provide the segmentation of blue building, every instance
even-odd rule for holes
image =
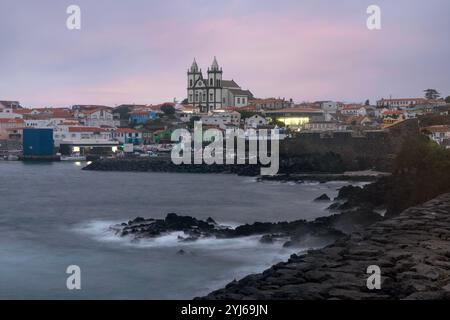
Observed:
[[[27,157],[39,157],[54,156],[54,150],[53,129],[32,129],[27,128],[23,130],[23,155]]]
[[[148,122],[149,120],[153,120],[157,118],[157,113],[154,111],[135,111],[130,113],[129,118],[130,123],[135,124],[144,124]]]

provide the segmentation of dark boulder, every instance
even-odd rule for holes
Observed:
[[[317,197],[314,201],[318,202],[319,201],[329,201],[331,200],[329,196],[326,194],[322,194],[321,196]]]

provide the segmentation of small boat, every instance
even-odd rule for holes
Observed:
[[[16,155],[8,155],[6,159],[6,160],[11,161],[18,161],[19,159],[20,158]]]
[[[170,152],[172,149],[174,147],[170,144],[161,144],[157,146],[156,149],[159,152]]]
[[[60,159],[62,161],[86,161],[86,156],[77,155],[73,155],[71,156],[61,156]]]

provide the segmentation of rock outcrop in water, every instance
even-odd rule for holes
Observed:
[[[316,219],[312,221],[300,220],[289,222],[256,222],[252,224],[241,225],[235,228],[219,225],[211,217],[204,221],[188,216],[181,216],[171,212],[163,219],[147,219],[139,217],[126,223],[110,227],[120,236],[128,236],[135,240],[153,238],[175,232],[184,232],[179,237],[179,241],[186,242],[210,237],[221,238],[231,238],[261,235],[261,243],[272,243],[276,241],[284,241],[284,246],[321,247],[331,243],[342,237],[347,233],[362,229],[371,224],[382,219],[380,215],[369,211],[354,210]]]
[[[231,299],[235,300],[248,299],[450,299],[450,194],[445,194],[424,204],[406,210],[396,217],[375,223],[362,232],[354,233],[323,249],[311,251],[304,255],[294,255],[287,261],[276,265],[260,274],[250,275],[239,281],[234,281],[225,287],[210,294],[202,299]],[[367,267],[375,264],[381,268],[381,290],[371,290],[367,289]]]

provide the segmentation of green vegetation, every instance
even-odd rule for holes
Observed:
[[[164,114],[169,116],[175,114],[175,109],[173,105],[169,104],[163,104],[160,109],[161,109],[161,110]]]
[[[440,97],[440,93],[435,89],[427,89],[423,91],[425,92],[425,98],[428,99],[435,100],[433,99],[438,99]]]
[[[118,113],[120,115],[120,119],[125,120],[125,119],[128,120],[129,118],[129,114],[131,110],[132,105],[122,105],[114,109],[114,113]]]
[[[407,139],[404,144],[394,163],[394,169],[390,184],[390,188],[391,192],[387,195],[388,208],[394,212],[399,212],[407,208],[432,199],[441,194],[450,191],[450,152],[424,136],[420,136]]]
[[[358,187],[345,187],[339,192],[339,197],[347,199],[351,207],[358,207],[373,208],[382,206],[387,209],[386,216],[394,216],[406,209],[430,200],[441,194],[450,192],[450,151],[445,149],[429,139],[425,135],[407,138],[404,143],[394,162],[392,175],[382,178],[377,181],[362,188]]]
[[[237,112],[239,112],[241,116],[241,119],[245,120],[246,119],[258,114],[261,114],[258,112],[246,110],[237,110]]]
[[[271,125],[275,125],[279,127],[286,127],[286,125],[281,121],[275,118],[270,118],[268,124]]]
[[[194,123],[199,121],[201,120],[200,116],[197,116],[195,115],[191,117],[188,126],[189,129],[194,129]]]

